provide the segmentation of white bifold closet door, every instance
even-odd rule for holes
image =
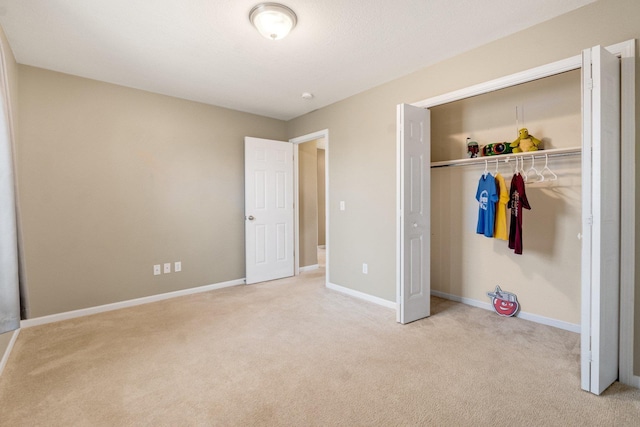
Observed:
[[[398,209],[397,240],[397,320],[404,324],[426,317],[430,315],[430,150],[430,110],[401,103],[398,107],[397,164]]]
[[[619,58],[598,46],[583,51],[582,81],[583,94],[582,201],[582,254],[581,385],[583,389],[599,395],[618,378],[620,259],[620,65]]]

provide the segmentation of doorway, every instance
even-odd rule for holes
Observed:
[[[321,217],[324,233],[325,257],[329,258],[328,225],[328,182],[329,178],[328,159],[328,129],[292,139],[287,142],[250,137],[245,137],[245,244],[246,274],[245,283],[249,284],[297,275],[305,269],[300,266],[310,266],[308,261],[301,263],[301,256],[313,259],[311,266],[307,269],[318,268],[318,217]],[[311,182],[312,198],[309,203],[312,220],[308,222],[306,217],[301,218],[301,185],[308,186],[307,180]],[[318,202],[317,149],[318,144],[324,150],[324,173],[321,187],[325,195]],[[309,164],[313,173],[300,176],[300,145],[311,142],[304,150],[311,149],[311,163],[305,155],[302,160]],[[325,261],[325,274],[328,273],[328,262]],[[318,215],[318,205],[325,206],[320,208],[322,212]],[[329,282],[326,274],[325,285]]]
[[[325,229],[325,162],[324,139],[319,139],[298,144],[298,194],[300,262],[300,271],[313,270],[319,268],[319,247],[326,248],[325,240],[326,236]]]
[[[326,271],[325,284],[328,283],[329,273],[329,255],[330,249],[329,238],[329,133],[327,129],[294,138],[289,141],[294,145],[294,164],[295,230],[295,274],[298,275],[302,271],[318,268],[323,257]],[[302,186],[310,186],[316,191],[311,191],[311,197],[302,199],[300,195]],[[312,173],[301,175],[300,170],[301,162],[303,167],[307,164]],[[318,170],[321,163],[325,166],[319,174]],[[317,158],[322,158],[323,162],[319,162]]]

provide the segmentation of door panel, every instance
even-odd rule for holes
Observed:
[[[398,246],[397,250],[398,280],[398,322],[405,324],[426,317],[430,315],[430,111],[425,109],[403,104],[398,106]]]
[[[599,395],[618,378],[619,316],[620,256],[620,70],[619,59],[598,45],[583,52],[583,236],[582,275],[582,321],[581,378],[582,388]]]
[[[422,260],[424,256],[422,251],[423,245],[422,235],[411,239],[409,260],[410,258],[410,269],[411,275],[409,279],[410,297],[418,296],[422,294],[423,270]]]
[[[294,247],[293,172],[293,144],[286,142],[245,137],[245,216],[246,280],[248,284],[292,276],[294,271]]]

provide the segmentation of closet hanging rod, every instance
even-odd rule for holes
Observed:
[[[572,147],[570,148],[564,148],[541,150],[533,152],[515,153],[501,155],[472,158],[468,158],[455,160],[441,161],[431,163],[431,168],[439,168],[453,166],[464,166],[478,164],[484,164],[486,160],[490,166],[490,164],[495,164],[496,160],[507,163],[515,157],[522,157],[525,159],[531,159],[532,155],[534,158],[557,157],[572,156],[581,154],[581,147]]]

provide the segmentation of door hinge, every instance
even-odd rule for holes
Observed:
[[[594,85],[593,80],[592,78],[588,78],[585,83],[588,90],[593,90]]]
[[[585,220],[588,226],[589,225],[593,225],[593,216],[587,216],[585,219]]]

